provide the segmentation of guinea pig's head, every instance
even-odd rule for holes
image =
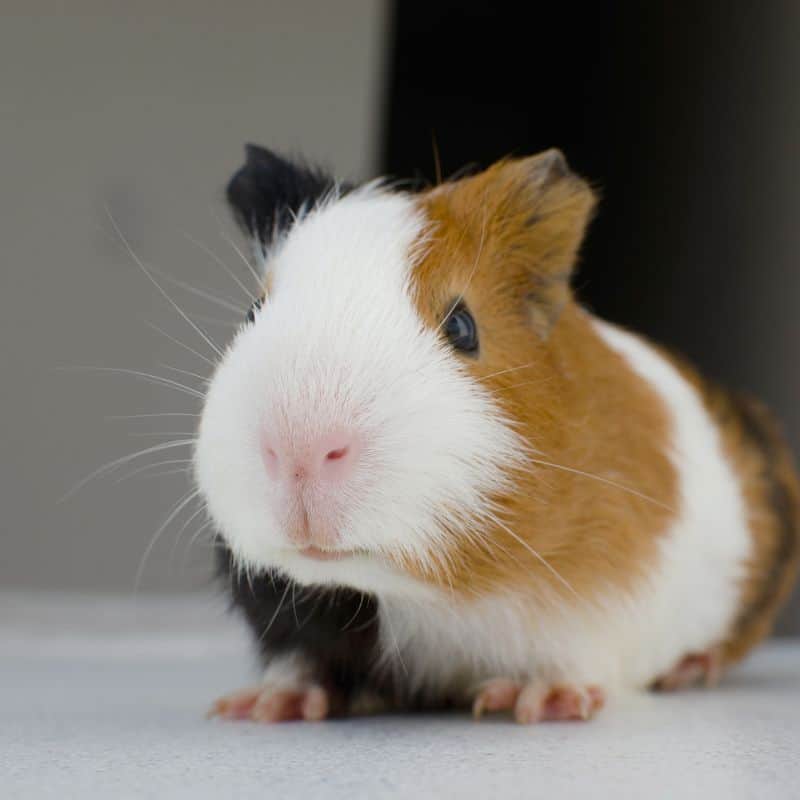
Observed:
[[[196,478],[219,531],[238,563],[254,571],[278,568],[303,583],[333,583],[378,592],[443,583],[452,565],[468,551],[496,558],[487,544],[524,472],[531,434],[515,383],[545,381],[548,340],[570,298],[569,277],[593,202],[591,190],[569,171],[559,151],[497,164],[483,173],[416,194],[394,191],[375,183],[356,188],[339,185],[321,173],[251,146],[245,164],[229,183],[228,198],[242,227],[252,237],[262,274],[261,293],[218,366],[208,388],[195,455]]]

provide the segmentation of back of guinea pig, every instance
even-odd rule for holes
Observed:
[[[195,477],[217,529],[220,573],[253,630],[265,668],[259,684],[220,699],[211,711],[223,717],[263,720],[310,719],[388,709],[471,707],[475,713],[509,710],[519,722],[589,718],[618,692],[713,682],[767,634],[795,576],[800,548],[800,492],[791,457],[767,411],[754,400],[725,392],[700,378],[688,365],[640,337],[594,317],[574,300],[569,283],[595,202],[593,192],[556,151],[496,164],[484,172],[411,194],[380,183],[346,186],[317,170],[250,145],[245,163],[228,185],[229,205],[252,243],[261,278],[260,294],[217,367],[205,398],[195,456]]]

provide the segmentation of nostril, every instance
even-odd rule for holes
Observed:
[[[278,456],[275,450],[269,447],[264,449],[264,456],[265,462],[269,465],[276,467],[278,466],[279,460]]]
[[[263,443],[261,450],[263,463],[270,478],[277,480],[280,475],[280,459],[275,449],[269,443]]]
[[[343,458],[347,455],[349,451],[349,447],[345,445],[345,447],[334,449],[328,452],[326,456],[326,460],[330,461],[334,461],[339,460]]]
[[[313,487],[318,481],[333,482],[345,479],[356,467],[361,449],[361,445],[358,437],[346,431],[306,439],[300,438],[294,441],[288,437],[281,439],[267,433],[261,434],[260,447],[261,460],[268,478],[276,483],[297,487],[300,483],[307,487]]]
[[[317,477],[325,481],[338,481],[346,479],[357,466],[358,458],[361,449],[358,438],[349,432],[339,432],[320,438],[316,443],[314,450],[316,454],[313,460],[317,471]]]

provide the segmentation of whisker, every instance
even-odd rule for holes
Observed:
[[[170,552],[169,561],[170,566],[173,563],[179,543],[180,543],[181,537],[184,532],[188,527],[199,515],[205,511],[205,504],[201,503],[200,507],[194,511],[190,517],[185,521],[177,533]]]
[[[539,553],[531,546],[516,534],[497,517],[492,515],[492,521],[508,534],[521,545],[549,570],[554,577],[574,595],[577,599],[582,600],[581,597],[567,580]]]
[[[352,629],[353,633],[358,633],[362,632],[367,629],[377,621],[380,615],[379,609],[371,618],[357,627]]]
[[[198,540],[213,524],[213,520],[210,519],[205,522],[193,533],[184,549],[180,567],[181,569],[185,568],[187,558],[193,547],[197,544]],[[213,540],[205,544],[207,548],[209,546],[213,547]]]
[[[210,378],[195,372],[190,371],[171,366],[161,362],[160,361],[157,365],[162,368],[198,379],[204,383],[210,383]]]
[[[177,464],[191,464],[194,459],[171,459],[145,465],[137,468],[116,481],[117,485],[118,484],[150,469]],[[185,468],[179,471],[187,471]]]
[[[522,382],[508,386],[501,387],[501,391],[507,391],[525,386],[532,385],[537,385],[552,382],[553,378],[550,376],[546,376],[540,378]]]
[[[344,626],[341,630],[341,632],[345,632],[350,626],[357,618],[362,608],[364,601],[364,593],[360,591],[360,597],[358,605],[356,610],[352,616]]]
[[[240,258],[256,281],[256,284],[260,286],[262,283],[262,279],[253,267],[249,260],[242,252],[233,240],[225,233],[224,229],[220,228],[220,235],[234,250]]]
[[[291,584],[292,588],[291,595],[293,614],[295,621],[297,630],[301,629],[300,628],[300,622],[297,614],[296,601],[296,582],[292,580]]]
[[[237,328],[241,324],[241,320],[228,320],[196,314],[193,315],[195,320],[209,324],[216,325],[228,328]]]
[[[266,628],[259,637],[260,643],[264,640],[275,621],[282,607],[288,593],[291,585],[295,581],[291,581],[286,587],[277,607],[270,620]]]
[[[254,587],[252,579],[252,571],[250,565],[245,565],[245,574],[248,585],[251,595],[254,595],[255,593]],[[270,580],[273,587],[275,589],[274,579],[271,572],[270,574]]]
[[[114,460],[98,468],[81,480],[64,495],[60,498],[59,502],[63,502],[73,496],[88,483],[92,480],[115,470],[115,469],[140,457],[165,450],[178,447],[187,446],[193,446],[197,440],[193,439],[178,440],[159,444],[122,457]]]
[[[252,302],[256,299],[256,295],[242,283],[229,266],[209,247],[202,242],[196,239],[186,231],[183,231],[183,235],[192,243],[199,248],[214,260],[234,281],[240,289],[244,292],[246,297]]]
[[[147,474],[142,476],[141,480],[153,479],[167,476],[180,474],[187,475],[191,472],[191,468],[186,467],[180,468],[159,471]]]
[[[463,300],[464,295],[469,287],[478,268],[484,245],[486,232],[488,211],[487,213],[485,210],[481,230],[481,235],[476,256],[473,265],[461,292],[440,323],[434,331],[437,335],[446,323],[452,313]]]
[[[310,620],[316,612],[322,599],[322,594],[316,591],[316,598],[310,610],[306,616],[301,622],[299,628],[302,629]],[[304,597],[305,598],[301,598],[301,603],[308,599]]]
[[[203,299],[240,315],[244,315],[247,310],[234,302],[231,298],[213,294],[210,292],[178,279],[156,268],[150,266],[150,270],[161,279],[174,286]]]
[[[131,257],[151,283],[155,286],[158,291],[205,342],[217,356],[222,357],[223,353],[203,331],[199,326],[194,323],[166,292],[155,279],[139,257],[135,253],[130,244],[123,234],[107,205],[104,206],[107,215],[111,223]]]
[[[482,377],[481,379],[484,380],[495,377],[505,374],[535,366],[537,366],[539,362],[530,362],[530,363],[512,367],[491,373]]]
[[[260,287],[263,282],[262,276],[255,270],[249,259],[246,258],[225,231],[225,227],[223,222],[212,205],[209,210],[217,226],[220,237],[236,251],[242,259],[246,267],[254,280],[256,285]]]
[[[670,512],[675,513],[676,509],[650,496],[630,487],[607,478],[575,468],[535,458],[527,459],[532,463],[561,470],[600,482],[654,504]]]
[[[196,418],[202,416],[200,413],[186,412],[163,412],[159,413],[151,413],[127,415],[114,415],[103,417],[107,421],[115,421],[164,417],[182,416],[194,417]]]
[[[140,583],[147,560],[149,556],[162,534],[168,526],[183,510],[187,505],[199,495],[200,489],[194,489],[188,493],[179,501],[156,531],[145,550],[136,573],[134,583],[134,596],[138,593]]]
[[[197,438],[197,431],[166,431],[162,432],[158,431],[150,431],[140,432],[136,432],[132,432],[128,434],[130,437],[137,438],[162,437],[167,436],[180,436],[193,437]]]
[[[214,368],[218,365],[213,361],[171,335],[153,323],[145,320],[146,325],[179,346],[196,356]]]
[[[213,525],[213,520],[209,519],[193,534],[189,541],[187,545],[187,550],[194,546],[199,538],[207,529]]]
[[[70,367],[62,367],[58,369],[66,371],[70,370],[129,375],[141,378],[149,382],[173,388],[200,399],[204,399],[205,395],[201,392],[193,388],[168,378],[161,376],[137,370],[122,368],[99,367],[85,366],[74,366]]]
[[[454,182],[470,174],[480,167],[476,162],[468,162],[451,173],[447,178],[447,182]]]
[[[398,641],[394,632],[391,622],[389,614],[386,614],[384,618],[387,624],[387,628],[391,636],[397,656],[399,662],[405,675],[408,676],[408,670],[403,660]]]

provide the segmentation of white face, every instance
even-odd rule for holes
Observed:
[[[441,335],[423,324],[413,303],[415,258],[419,258],[426,223],[412,197],[366,188],[327,203],[298,221],[266,260],[271,289],[253,324],[244,325],[229,348],[209,386],[195,456],[196,478],[219,530],[239,562],[257,571],[277,567],[303,583],[337,583],[380,592],[409,584],[388,558],[415,559],[421,567],[434,569],[445,562],[449,537],[469,534],[489,510],[489,495],[505,488],[504,470],[517,458],[517,441],[485,389],[471,377]]]

